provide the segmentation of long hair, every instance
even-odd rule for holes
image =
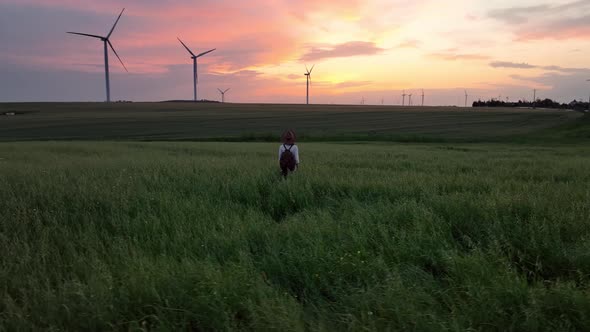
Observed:
[[[294,131],[290,129],[286,131],[285,131],[281,137],[281,142],[284,144],[288,144],[290,145],[295,144],[296,139],[296,135]]]

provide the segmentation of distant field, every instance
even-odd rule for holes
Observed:
[[[590,327],[590,146],[582,144],[557,146],[494,144],[301,143],[302,169],[286,181],[281,181],[276,168],[277,143],[35,142],[0,144],[0,330],[63,330],[86,331],[115,330],[209,331],[236,330],[321,331],[583,331]]]
[[[495,109],[444,107],[399,107],[377,106],[301,105],[157,103],[111,104],[99,103],[51,103],[0,104],[0,113],[15,112],[16,116],[0,116],[0,140],[188,140],[217,139],[257,140],[274,139],[286,128],[293,128],[305,139],[311,140],[332,139],[365,139],[409,141],[456,140],[493,140],[526,135],[569,123],[583,116],[578,112],[520,109]]]
[[[0,115],[0,312],[0,331],[47,330],[101,331],[106,330],[216,331],[221,330],[338,331],[581,331],[590,325],[590,116],[566,111],[358,106],[334,106],[153,103],[140,104],[68,103],[64,104],[1,104]],[[299,132],[302,164],[299,172],[282,182],[276,166],[279,133],[290,127]],[[244,142],[145,142],[141,141],[207,140]]]

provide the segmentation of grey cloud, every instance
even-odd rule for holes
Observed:
[[[590,1],[586,0],[578,0],[559,5],[546,4],[524,7],[511,7],[492,10],[487,13],[488,17],[505,23],[514,28],[514,32],[517,41],[522,41],[546,39],[555,39],[559,40],[568,39],[590,39],[590,27],[587,25],[590,18]]]
[[[545,39],[557,39],[559,40],[577,38],[587,39],[590,38],[590,28],[588,24],[590,19],[590,15],[584,15],[586,16],[574,17],[564,17],[556,19],[543,21],[529,26],[519,28],[516,32],[517,38],[521,41]]]
[[[464,60],[486,60],[490,59],[490,57],[485,55],[475,54],[467,54],[447,53],[432,53],[428,56],[435,58],[449,61]]]
[[[532,18],[537,18],[538,16],[549,15],[554,17],[555,15],[564,13],[570,11],[578,13],[585,7],[590,7],[590,2],[587,0],[580,0],[574,1],[565,4],[559,5],[541,4],[541,5],[522,7],[511,7],[492,10],[488,12],[488,17],[505,22],[505,23],[519,25],[527,22]]]
[[[384,51],[384,49],[377,47],[375,43],[372,42],[356,41],[349,42],[336,45],[313,47],[299,59],[302,61],[315,61],[328,58],[348,57],[366,55],[375,55]]]
[[[590,69],[586,68],[576,68],[564,67],[553,65],[544,66],[534,65],[526,63],[519,63],[503,61],[492,61],[489,65],[494,68],[504,68],[527,69],[540,69],[544,70],[560,72],[569,73],[586,72],[590,71]]]
[[[517,7],[505,8],[493,10],[488,13],[488,16],[494,19],[500,20],[510,24],[521,24],[527,22],[530,15],[537,13],[543,13],[550,9],[551,7],[547,5],[537,5],[539,6],[521,7]]]
[[[538,68],[538,66],[531,65],[526,63],[518,63],[502,61],[495,61],[490,63],[490,66],[496,68],[514,68],[527,69]]]

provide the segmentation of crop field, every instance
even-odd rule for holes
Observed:
[[[445,331],[581,331],[590,324],[590,117],[576,112],[485,110],[317,107],[313,115],[294,106],[192,105],[188,104],[102,104],[0,104],[0,114],[9,109],[19,114],[0,117],[0,258],[0,330],[94,330],[197,331],[228,330],[331,331],[351,330]],[[283,180],[277,168],[278,142],[259,142],[274,139],[287,125],[302,133],[300,170]],[[187,143],[183,140],[219,140]]]
[[[302,168],[286,180],[281,179],[276,168],[276,143],[174,142],[31,142],[0,144],[0,306],[0,326],[7,330],[233,330],[398,330],[402,331],[479,330],[585,330],[590,324],[590,148],[586,145],[551,146],[495,144],[301,143]]]
[[[300,138],[315,140],[377,140],[400,141],[470,141],[511,140],[516,136],[521,136],[574,121],[582,117],[581,113],[559,110],[501,109],[438,107],[350,106],[336,105],[278,105],[191,103],[143,103],[121,104],[89,103],[40,103],[0,104],[0,114],[14,113],[14,116],[0,116],[0,140],[146,140],[150,141],[178,140],[228,139],[237,141],[274,140],[286,127],[296,128]]]

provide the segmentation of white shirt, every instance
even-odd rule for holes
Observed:
[[[290,150],[293,154],[295,158],[297,164],[301,163],[300,162],[297,145],[291,145],[290,148]],[[279,160],[280,162],[280,158],[283,152],[286,151],[285,146],[285,144],[281,144],[278,155]],[[290,146],[288,145],[287,145],[288,147]]]

